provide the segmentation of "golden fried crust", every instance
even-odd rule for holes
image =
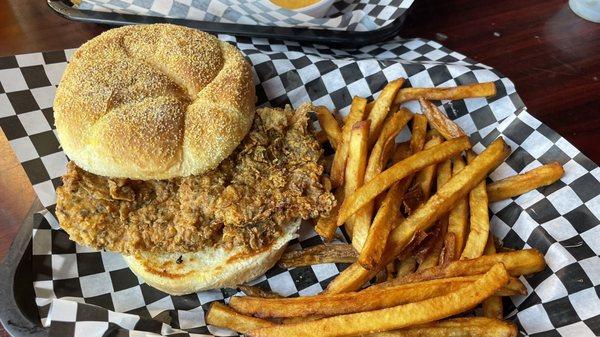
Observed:
[[[67,172],[63,177],[63,186],[58,187],[56,214],[63,229],[79,244],[129,254],[141,252],[154,253],[192,253],[211,247],[219,247],[230,250],[236,247],[254,253],[268,246],[282,234],[282,226],[298,218],[307,219],[316,217],[329,211],[335,203],[333,195],[320,184],[323,171],[321,163],[322,149],[307,127],[309,106],[304,106],[296,111],[265,108],[259,109],[251,130],[236,150],[215,169],[203,174],[165,180],[135,180],[104,177],[87,172],[71,162],[67,165]]]
[[[117,28],[106,32],[82,45],[75,53],[61,80],[54,103],[54,111],[58,137],[66,154],[82,168],[95,174],[112,177],[124,177],[141,180],[164,179],[203,173],[214,168],[237,147],[251,126],[255,110],[255,94],[250,65],[236,48],[208,34],[188,28],[173,25],[160,24]]]

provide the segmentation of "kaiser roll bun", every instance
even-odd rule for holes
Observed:
[[[280,258],[286,247],[288,242],[297,237],[296,233],[300,225],[300,220],[290,222],[284,226],[282,235],[260,251],[248,253],[239,247],[233,249],[215,248],[207,248],[198,252],[178,254],[174,253],[158,253],[142,252],[129,256],[123,256],[131,270],[148,284],[155,288],[172,295],[182,295],[204,290],[226,287],[235,287],[262,275],[274,265]]]
[[[214,168],[236,148],[250,129],[255,113],[255,94],[250,65],[235,47],[208,34],[193,29],[167,24],[128,26],[110,30],[87,42],[75,52],[58,87],[54,104],[55,121],[59,140],[66,154],[79,166],[89,172],[104,176],[145,180],[154,179],[165,179],[202,173]]]

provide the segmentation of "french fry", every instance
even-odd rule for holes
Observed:
[[[394,138],[412,117],[412,113],[406,109],[402,109],[389,117],[386,121],[376,142],[371,151],[365,173],[364,180],[365,184],[382,171],[387,160],[385,150],[390,142],[394,142]],[[352,222],[353,230],[353,235],[352,242],[357,251],[362,251],[363,247],[369,233],[369,229],[373,217],[374,209],[374,202],[369,202],[358,211]]]
[[[238,285],[237,288],[243,292],[248,296],[266,298],[282,298],[282,296],[274,292],[264,290],[258,287],[245,284],[241,285]]]
[[[271,322],[257,318],[243,315],[237,312],[225,305],[219,302],[213,302],[206,316],[206,323],[212,325],[224,328],[245,334],[253,330],[265,327],[273,326],[276,324]]]
[[[470,148],[470,143],[468,138],[464,137],[447,141],[441,144],[419,152],[387,169],[362,186],[352,193],[347,195],[340,209],[338,216],[338,224],[345,222],[348,218],[362,207],[396,182],[430,165],[438,163],[464,150]]]
[[[315,231],[328,242],[334,238],[337,227],[338,227],[336,222],[340,206],[344,198],[344,188],[339,188],[335,191],[334,195],[336,199],[336,204],[331,210],[327,216],[322,216],[318,218],[315,227]]]
[[[390,160],[392,166],[393,165],[404,159],[408,158],[412,153],[409,142],[405,142],[396,144],[395,148]],[[386,195],[382,193],[375,198],[374,207],[378,209]],[[404,193],[405,194],[410,182],[412,179],[412,175],[410,175],[406,178],[404,178],[402,184],[403,184],[402,188],[405,190]]]
[[[296,317],[280,318],[281,325],[282,324],[295,324],[307,321],[307,320],[306,318],[310,318],[308,320],[309,320],[311,320],[312,316],[306,316],[308,317]],[[320,319],[323,317],[319,317],[316,319]]]
[[[440,235],[441,230],[439,226],[432,226],[434,227],[427,232],[427,237],[418,245],[413,249],[412,253],[415,257],[418,264],[422,263],[425,258],[428,254],[433,248],[437,240]]]
[[[438,189],[442,187],[444,185],[451,179],[452,175],[452,164],[451,160],[447,160],[438,165],[440,166],[439,167],[437,171],[437,180],[436,184]]]
[[[381,161],[380,166],[381,164],[381,169],[380,171],[384,170],[389,162],[393,154],[396,149],[396,146],[395,139],[392,139],[386,143],[381,157]]]
[[[325,131],[321,130],[315,133],[315,137],[320,144],[325,144],[323,143],[329,142],[329,139]]]
[[[324,318],[324,316],[316,315],[310,315],[312,316],[296,317],[286,317],[280,318],[281,323],[284,324],[293,324],[316,320]]]
[[[446,231],[445,236],[443,239],[443,247],[439,257],[438,265],[444,265],[451,261],[456,260],[459,256],[455,254],[456,246],[456,239],[453,233],[448,232],[449,220],[448,216],[446,215],[439,221],[446,226]],[[445,185],[450,179],[452,175],[452,164],[451,160],[448,160],[438,165],[437,180],[436,184],[438,189]]]
[[[490,232],[490,234],[488,237],[484,250],[483,254],[486,255],[492,255],[497,253],[494,238],[493,236]]]
[[[425,116],[417,115],[414,118],[411,133],[411,139],[409,143],[409,149],[403,149],[399,148],[393,161],[395,163],[407,158],[411,155],[423,150],[425,144],[427,124]],[[415,210],[421,203],[423,196],[420,190],[415,190],[407,192],[413,180],[414,174],[410,174],[400,182],[404,191],[405,196],[403,200],[403,204],[408,210],[409,215],[414,207]]]
[[[453,233],[446,233],[443,244],[443,248],[440,254],[439,265],[444,266],[453,261],[457,260],[459,256],[455,256],[455,252],[456,250],[455,246],[456,244],[456,240]]]
[[[501,319],[503,318],[503,307],[502,298],[497,296],[493,296],[483,301],[482,306],[483,316],[485,317]],[[492,235],[491,234],[488,236],[488,240],[484,252],[485,255],[491,255],[496,253],[495,243]]]
[[[529,275],[544,269],[545,265],[544,257],[536,249],[525,249],[516,251],[504,253],[498,253],[491,255],[485,255],[475,259],[469,260],[460,260],[454,261],[445,266],[439,266],[427,269],[421,272],[399,277],[390,282],[383,283],[372,287],[379,287],[392,286],[402,284],[419,282],[436,279],[452,277],[475,275],[483,274],[493,266],[498,263],[502,263],[505,267],[511,276]]]
[[[339,144],[341,143],[342,136],[342,132],[340,127],[336,119],[326,107],[322,106],[316,106],[315,109],[319,123],[322,129],[326,134],[328,138],[330,143],[334,149],[337,149]]]
[[[426,118],[422,115],[416,115],[415,114],[411,131],[411,138],[409,143],[410,151],[407,156],[401,159],[406,159],[412,154],[414,154],[423,150],[425,146],[427,129],[427,123]],[[407,195],[403,201],[405,205],[407,204],[418,207],[423,196],[421,192],[410,196]],[[412,174],[403,179],[402,184],[404,184],[404,190],[407,191],[414,178],[414,174]],[[414,199],[408,200],[409,197]],[[414,205],[409,203],[414,202]]]
[[[427,253],[425,257],[417,269],[417,272],[433,267],[437,266],[439,262],[439,258],[443,248],[444,244],[444,240],[447,228],[447,223],[445,223],[445,219],[441,219],[438,225],[439,231],[440,232],[434,240],[431,250]]]
[[[461,198],[466,194],[508,155],[509,150],[502,138],[498,138],[471,163],[453,177],[443,186],[421,207],[403,222],[403,226],[398,226],[391,232],[386,249],[385,257],[390,260],[383,263],[386,264],[399,255],[418,232],[426,230],[455,204]],[[373,271],[365,269],[359,263],[354,263],[338,275],[328,286],[326,290],[327,293],[339,293],[357,290],[374,275]],[[438,145],[429,150],[425,150],[412,156],[424,155],[429,156],[435,155],[428,152],[442,145]],[[382,175],[408,160],[408,159],[384,171]],[[371,182],[377,181],[376,177]],[[360,189],[365,189],[366,185]]]
[[[386,265],[386,281],[390,281],[394,278],[395,270],[395,264],[392,262]]]
[[[282,325],[260,328],[250,332],[249,337],[269,337],[282,336],[291,337],[310,336],[316,332],[323,337],[331,337],[364,334],[403,328],[418,324],[431,322],[461,313],[472,308],[504,286],[509,280],[509,275],[500,263],[493,267],[484,275],[476,281],[457,290],[441,296],[431,298],[421,301],[378,310],[330,317],[310,322],[287,325]]]
[[[385,268],[383,269],[381,269],[375,276],[374,280],[374,284],[379,284],[387,281],[387,277]]]
[[[461,256],[466,240],[468,233],[468,219],[469,211],[468,196],[459,199],[459,200],[455,206],[448,215],[448,229],[447,233],[453,235],[455,239],[455,251],[453,255],[459,257]],[[461,156],[456,156],[453,161],[453,165],[452,172],[454,176],[466,166]]]
[[[410,142],[404,142],[396,145],[395,149],[391,157],[391,161],[392,165],[397,163],[409,157],[412,153],[410,145]]]
[[[542,270],[545,266],[543,256],[534,249],[497,253],[490,231],[487,204],[495,198],[508,198],[555,181],[565,172],[557,162],[486,186],[485,177],[508,156],[510,149],[500,137],[478,156],[474,154],[464,131],[430,100],[489,96],[495,94],[495,84],[491,82],[450,88],[400,88],[404,79],[390,82],[373,103],[355,96],[348,119],[343,123],[322,106],[315,109],[323,130],[315,135],[328,140],[336,151],[326,168],[331,173],[323,182],[326,189],[335,191],[338,202],[328,216],[318,219],[315,230],[327,240],[333,239],[338,225],[344,225],[353,245],[322,245],[301,251],[286,252],[279,265],[290,267],[329,262],[347,262],[351,265],[339,274],[320,295],[295,298],[276,298],[250,287],[244,291],[253,296],[231,298],[231,304],[239,313],[268,318],[277,324],[245,316],[231,310],[221,315],[241,326],[240,330],[249,337],[318,335],[331,337],[356,335],[366,337],[419,336],[517,336],[515,325],[502,322],[502,296],[524,295],[528,291],[517,277]],[[482,303],[484,317],[439,320],[468,310]],[[395,145],[395,136],[412,117],[411,141]],[[400,106],[401,102],[418,98],[423,114],[414,115]],[[374,279],[374,283],[357,292],[364,284]],[[468,161],[467,166],[461,155],[464,150]],[[250,330],[244,324],[257,326]]]
[[[439,137],[445,139],[437,130],[433,129],[429,129],[426,134],[426,141],[429,140],[434,137]]]
[[[370,114],[375,103],[375,101],[371,101],[369,102],[368,102],[365,108],[367,115]]]
[[[379,137],[375,143],[371,151],[365,174],[365,183],[372,179],[375,175],[379,174],[384,168],[385,163],[383,163],[382,159],[384,155],[386,145],[392,143],[392,145],[395,137],[414,115],[409,110],[402,108],[387,119],[382,129]]]
[[[350,139],[350,135],[353,125],[358,122],[364,120],[366,116],[366,112],[365,108],[367,103],[366,99],[359,97],[354,97],[352,103],[350,111],[342,128],[342,138],[339,146],[335,153],[330,174],[333,187],[339,187],[343,185],[344,179],[345,169],[348,153],[348,144]]]
[[[432,103],[426,100],[421,97],[419,100],[423,112],[429,122],[433,128],[441,134],[444,138],[449,139],[466,136],[466,133],[455,123],[451,120],[443,113]]]
[[[403,304],[420,301],[430,298],[443,295],[471,284],[479,279],[482,275],[473,276],[439,279],[390,287],[377,288],[373,289],[369,288],[362,291],[349,293],[330,295],[322,295],[275,299],[256,297],[232,297],[230,303],[231,307],[242,314],[251,315],[262,318],[320,316],[330,316],[383,309]],[[503,296],[523,295],[527,289],[515,278],[510,278],[506,285],[496,291],[494,295]]]
[[[487,242],[490,230],[488,207],[488,202],[485,178],[469,193],[470,225],[470,229],[465,246],[460,258],[463,259],[470,259],[478,257],[482,255]],[[467,152],[468,161],[470,162],[477,156],[471,152]]]
[[[349,144],[344,186],[344,193],[346,196],[351,194],[364,184],[364,176],[367,163],[368,150],[369,120],[358,123],[353,127]],[[361,227],[355,227],[356,221],[363,215],[358,212],[356,214],[349,217],[344,221],[352,227],[352,244],[359,252],[364,242],[356,239],[358,238],[367,238],[369,222],[365,228]],[[340,221],[337,225],[341,225]]]
[[[399,265],[397,268],[397,277],[401,277],[412,273],[416,270],[417,266],[417,262],[414,256],[409,256],[401,260]]]
[[[365,184],[369,181],[383,170],[388,159],[389,149],[386,149],[400,131],[412,117],[412,113],[406,109],[402,109],[388,118],[371,152],[365,173]],[[373,218],[374,204],[371,200],[356,213],[358,214],[354,222],[354,227],[359,229],[354,231],[355,234],[352,241],[357,250],[362,251],[365,242],[370,234],[368,229],[371,225],[371,219]],[[404,193],[402,187],[399,187],[396,193],[398,199]],[[388,219],[384,220],[379,219],[378,227],[382,225],[382,221],[388,221]],[[390,219],[389,225],[393,225],[393,220]],[[378,228],[377,233],[381,234]],[[366,231],[367,235],[363,236]],[[369,249],[373,249],[372,245]],[[395,215],[394,219],[398,218]]]
[[[433,267],[438,265],[441,252],[443,248],[443,242],[442,238],[438,238],[433,246],[431,251],[427,254],[423,260],[419,265],[417,269],[417,272]]]
[[[502,298],[499,296],[493,296],[483,301],[482,306],[483,316],[486,317],[502,319],[504,315],[503,312],[503,307]]]
[[[501,296],[493,296],[483,301],[482,306],[483,316],[486,317],[502,319],[504,315],[503,312],[503,304]]]
[[[496,93],[496,88],[494,82],[486,82],[484,83],[480,83],[464,85],[455,87],[439,88],[405,88],[400,90],[394,100],[394,104],[400,104],[404,102],[417,99],[421,97],[428,100],[458,100],[467,98],[486,97],[493,97]]]
[[[389,189],[383,202],[378,211],[368,232],[368,235],[359,257],[358,261],[365,269],[373,269],[382,262],[382,257],[389,233],[395,227],[401,223],[404,219],[400,211],[400,201],[403,193],[401,184],[398,182]]]
[[[398,330],[375,333],[366,335],[366,337],[422,337],[426,336],[431,337],[446,337],[450,336],[459,337],[517,337],[517,329],[515,325],[511,323],[495,319],[491,319],[483,317],[466,317],[464,318],[455,318],[411,327]]]
[[[399,89],[404,82],[404,78],[399,78],[399,79],[389,82],[383,89],[377,98],[369,113],[368,119],[371,121],[369,132],[369,148],[374,145],[378,138],[386,118],[390,110],[393,101]]]
[[[436,221],[452,207],[460,197],[465,195],[494,168],[498,166],[500,162],[508,156],[509,151],[508,147],[502,138],[498,138],[468,165],[454,176],[431,197],[428,201],[403,223],[404,225],[396,228],[392,233],[390,242],[392,243],[391,255],[396,256],[404,249],[417,231],[425,231]],[[423,151],[418,154],[422,154],[439,147],[445,143]],[[446,142],[450,142],[456,140],[465,139],[461,137]]]
[[[352,246],[348,244],[321,244],[306,249],[289,251],[284,253],[278,263],[279,266],[283,268],[288,268],[306,266],[317,264],[330,263],[355,263],[358,257],[358,254]]]
[[[322,293],[324,294],[331,293],[339,293],[358,290],[365,282],[375,276],[377,271],[382,267],[378,265],[375,271],[366,269],[358,263],[353,263],[348,268],[338,275]],[[414,239],[411,242],[406,248],[399,260],[411,257],[414,259],[410,254],[414,248],[420,244],[427,236],[423,231],[418,231],[415,235]],[[386,255],[384,262],[385,261],[390,263],[394,260],[395,256]],[[404,274],[402,270],[400,270],[398,275],[402,275]],[[416,260],[415,262],[415,266],[411,272],[416,268]]]
[[[527,192],[540,187],[549,185],[560,179],[564,173],[563,167],[557,162],[552,162],[552,163],[541,166],[524,173],[516,175],[491,183],[487,186],[487,190],[489,202],[494,202],[506,199],[523,194]]]
[[[414,186],[404,194],[402,202],[402,206],[404,207],[404,211],[410,216],[418,207],[420,207],[425,200],[422,190],[418,186]],[[408,185],[408,181],[413,177],[409,176],[402,181]]]
[[[410,143],[410,146],[413,154],[422,150],[424,146],[426,140],[427,128],[427,118],[423,115],[418,114],[413,116],[413,124],[411,132],[412,132]]]
[[[436,165],[430,165],[417,173],[413,185],[421,189],[422,195],[425,200],[429,198],[433,184],[434,179],[436,172]],[[442,139],[436,136],[435,136],[425,143],[424,148],[428,149],[434,146],[442,143]]]
[[[460,200],[450,213],[448,217],[448,230],[446,235],[443,253],[441,256],[441,264],[445,264],[459,257],[462,253],[465,241],[468,223],[468,202],[466,197]],[[451,120],[432,103],[422,98],[418,98],[426,117],[433,128],[447,139],[450,139],[467,135],[456,123]],[[454,161],[455,163],[453,170],[454,175],[464,167],[464,163],[461,157],[457,156]],[[450,251],[451,247],[455,251]]]

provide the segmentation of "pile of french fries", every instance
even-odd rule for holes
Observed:
[[[493,82],[446,88],[401,88],[405,80],[399,79],[387,84],[374,103],[358,96],[353,99],[350,111],[343,123],[324,107],[315,108],[322,129],[321,140],[329,142],[335,151],[326,184],[331,186],[337,199],[337,205],[328,216],[317,219],[315,231],[327,241],[334,239],[338,227],[343,226],[352,244],[326,244],[299,251],[286,252],[279,263],[285,268],[332,262],[350,263],[349,267],[332,280],[325,291],[315,296],[284,298],[251,289],[242,288],[248,296],[232,298],[228,306],[215,302],[206,317],[206,322],[254,337],[335,336],[517,336],[516,326],[503,320],[502,296],[525,295],[527,290],[518,277],[544,270],[544,257],[534,249],[514,251],[499,248],[490,232],[488,204],[522,194],[533,189],[553,183],[564,174],[561,164],[553,163],[488,184],[486,178],[509,154],[510,150],[502,138],[498,138],[479,154],[474,153],[466,133],[429,100],[453,100],[496,95]],[[483,317],[448,318],[472,309],[481,304]],[[400,105],[408,100],[419,100],[422,114],[414,114]],[[406,143],[396,143],[397,135],[410,124],[411,138]]]

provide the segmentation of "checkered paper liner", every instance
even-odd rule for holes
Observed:
[[[505,316],[516,323],[522,334],[534,336],[600,336],[600,225],[600,169],[566,140],[530,115],[517,94],[513,83],[495,70],[445,48],[436,42],[419,39],[396,40],[355,50],[330,49],[323,46],[226,36],[219,36],[238,47],[254,65],[254,77],[259,104],[279,106],[289,103],[295,106],[307,101],[337,109],[346,114],[353,96],[376,97],[386,83],[399,77],[407,78],[407,86],[452,86],[477,82],[494,81],[498,92],[497,97],[438,102],[443,110],[471,136],[476,152],[501,135],[514,151],[509,158],[490,175],[492,181],[558,160],[565,168],[566,174],[559,182],[513,199],[490,204],[492,231],[508,247],[517,249],[533,247],[544,253],[548,268],[535,275],[521,278],[528,290],[528,295],[504,298]],[[132,273],[118,254],[96,251],[77,245],[60,229],[54,216],[55,192],[68,160],[61,150],[53,129],[52,101],[58,83],[73,50],[0,57],[0,125],[30,179],[39,198],[46,208],[33,231],[33,265],[35,298],[43,324],[56,336],[86,336],[90,333],[141,336],[156,334],[171,335],[235,335],[229,331],[205,325],[204,314],[210,302],[225,300],[239,291],[233,289],[222,289],[181,296],[169,296],[145,284]],[[320,292],[345,266],[331,263],[287,270],[275,267],[251,283],[286,296],[310,295]],[[305,225],[291,247],[306,247],[321,243],[321,239]],[[417,102],[408,102],[407,107],[416,112],[420,110]],[[398,139],[409,136],[404,131]]]
[[[82,0],[79,9],[96,11],[193,20],[224,23],[267,26],[315,28],[319,29],[342,30],[351,32],[370,31],[385,27],[404,14],[415,0],[341,0],[334,3],[324,17],[317,18],[295,11],[284,9],[276,6],[268,0]]]

